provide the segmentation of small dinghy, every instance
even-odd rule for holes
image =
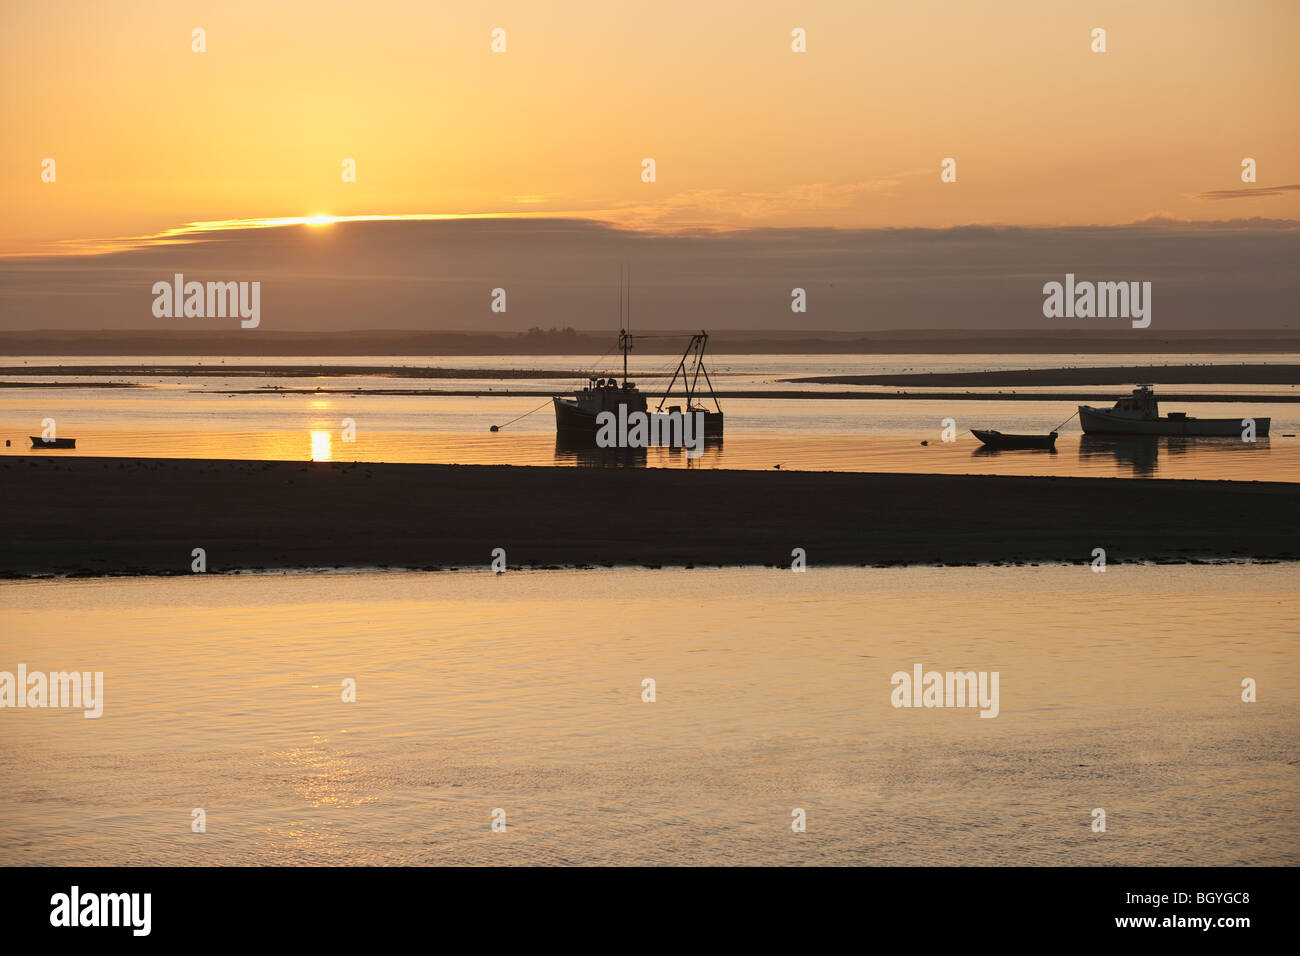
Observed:
[[[75,448],[75,439],[71,438],[58,438],[46,439],[36,436],[29,436],[33,448],[58,449],[66,449]]]
[[[988,448],[1001,450],[1022,449],[1053,449],[1058,433],[1054,431],[1046,435],[1004,434],[996,430],[983,430],[971,429],[972,433]]]

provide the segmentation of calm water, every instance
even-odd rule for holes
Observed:
[[[30,376],[33,388],[0,390],[0,436],[13,442],[1,452],[28,454],[28,435],[40,433],[42,419],[55,418],[59,434],[77,438],[77,450],[44,454],[309,460],[313,459],[533,465],[603,465],[610,459],[557,446],[549,401],[508,392],[521,389],[571,393],[575,382],[565,378],[530,380],[252,377],[238,374],[239,365],[312,363],[551,369],[582,368],[592,356],[490,356],[402,358],[360,356],[349,358],[157,358],[149,364],[227,365],[230,376],[166,378],[116,375],[112,380],[145,383],[142,389],[55,389]],[[1165,410],[1184,410],[1197,417],[1273,417],[1272,436],[1250,444],[1233,439],[1103,439],[1082,436],[1075,421],[1063,426],[1056,452],[988,452],[968,431],[971,427],[1046,433],[1075,413],[1075,402],[1015,400],[837,399],[725,400],[726,440],[694,460],[665,448],[616,463],[662,467],[784,468],[809,470],[1119,476],[1295,481],[1300,474],[1300,440],[1286,434],[1300,434],[1300,403],[1166,403]],[[1151,364],[1152,356],[836,356],[719,356],[714,377],[721,389],[793,388],[810,394],[847,387],[785,384],[780,379],[802,375],[920,370],[950,371],[1057,366]],[[482,397],[313,394],[229,394],[270,385],[293,388],[493,389],[503,394]],[[1297,391],[1291,386],[1170,386],[1179,392],[1280,394]],[[646,355],[634,377],[649,391],[677,357]],[[25,360],[33,364],[139,364],[139,358],[67,356]],[[1179,364],[1257,362],[1261,357],[1192,355],[1176,357]],[[1106,406],[1125,389],[1096,387],[1016,390],[1086,392]],[[939,440],[945,419],[952,418],[959,436],[954,443]],[[355,421],[355,441],[344,441],[343,420]],[[495,434],[489,428],[538,409]],[[1300,356],[1276,355],[1267,362],[1300,362]],[[58,381],[99,381],[88,377],[60,376]]]
[[[104,670],[104,717],[57,710],[0,710],[0,864],[397,863],[1295,864],[1300,861],[1297,565],[1117,566],[1100,575],[1084,567],[607,571],[308,574],[4,583],[0,668]],[[1000,716],[982,720],[970,709],[893,709],[889,676],[914,665],[1000,672]],[[1258,703],[1239,701],[1243,677],[1258,681]],[[1108,833],[1090,832],[1092,808],[1107,810]],[[190,832],[191,809],[207,811],[207,833]],[[791,809],[807,811],[808,832],[791,833]],[[342,679],[357,680],[357,703],[340,701]],[[490,832],[493,809],[506,810],[507,832]],[[656,680],[656,702],[642,702],[642,679]]]

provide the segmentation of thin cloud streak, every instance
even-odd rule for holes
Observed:
[[[1258,198],[1281,196],[1289,192],[1300,191],[1300,184],[1289,184],[1278,186],[1261,186],[1208,191],[1195,194],[1193,198],[1204,201],[1214,201],[1231,199]]]

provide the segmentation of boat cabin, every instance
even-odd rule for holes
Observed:
[[[617,392],[620,388],[633,391],[636,387],[635,383],[626,382],[621,385],[616,378],[604,378],[590,377],[587,386],[581,391],[581,397],[595,397],[601,394],[607,393],[612,390]]]
[[[1158,404],[1151,386],[1144,385],[1134,389],[1131,396],[1118,400],[1111,410],[1112,414],[1128,418],[1143,419],[1158,419]]]

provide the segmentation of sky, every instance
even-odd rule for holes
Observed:
[[[1293,247],[1292,224],[1300,220],[1300,76],[1295,54],[1300,8],[1293,0],[1098,2],[685,2],[308,2],[143,0],[0,2],[0,326],[83,325],[93,311],[66,303],[103,294],[76,278],[89,270],[137,268],[142,237],[168,236],[190,223],[314,217],[516,217],[592,224],[664,238],[713,237],[720,258],[737,232],[786,240],[794,273],[801,245],[791,230],[842,230],[868,240],[886,230],[1003,226],[1046,230],[1128,226],[1131,236],[1185,232],[1190,249],[1205,240],[1201,223],[1270,220],[1268,261]],[[300,260],[307,226],[209,232],[178,257],[196,268],[224,268],[219,251],[234,242],[262,243],[261,270],[270,282]],[[489,232],[503,241],[465,269],[486,274],[488,262],[554,256],[541,245],[525,246],[507,221],[485,234],[470,221],[459,226],[478,248]],[[391,230],[341,222],[315,231],[377,237],[407,253],[447,234],[418,219]],[[565,266],[588,298],[616,279],[618,266],[601,256]],[[352,321],[311,307],[319,292],[280,313],[284,322]],[[472,324],[478,307],[434,299],[446,320]],[[421,283],[442,268],[401,255],[407,281]],[[727,289],[728,273],[712,292],[735,307],[754,290]],[[366,274],[341,264],[356,281],[347,294],[364,299]],[[810,268],[854,273],[853,262],[819,260]],[[1234,260],[1236,227],[1222,227],[1224,256]],[[821,327],[857,321],[849,302]],[[337,276],[340,264],[326,256],[311,267]],[[1242,182],[1242,160],[1255,159],[1256,182]],[[955,182],[940,180],[943,160],[955,160]],[[806,33],[806,53],[791,50],[795,28]],[[370,295],[396,307],[404,301],[375,287]],[[1106,52],[1093,52],[1095,28],[1105,29]],[[31,266],[32,255],[57,258],[62,266]],[[193,52],[193,29],[202,28],[205,52]],[[492,52],[496,28],[504,30],[505,52]],[[560,298],[543,323],[574,305]],[[654,182],[642,180],[646,158],[655,163]],[[355,183],[341,176],[348,159],[355,160]]]

